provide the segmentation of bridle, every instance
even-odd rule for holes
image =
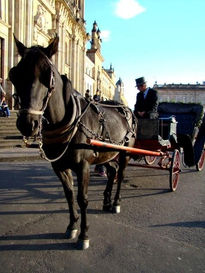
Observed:
[[[42,149],[42,144],[43,146],[42,139],[42,133],[41,135],[42,128],[42,124],[43,116],[48,104],[49,100],[51,96],[55,90],[55,85],[56,81],[55,78],[54,67],[52,63],[48,57],[44,54],[45,57],[50,65],[51,71],[50,79],[48,89],[46,95],[44,99],[43,105],[41,110],[37,110],[32,108],[23,108],[19,109],[18,114],[19,115],[23,113],[24,114],[29,114],[36,115],[40,116],[38,132],[38,134],[33,137],[35,138],[33,139],[38,140],[38,144],[41,151]],[[15,105],[17,105],[21,107],[20,98],[20,97],[16,92],[13,96],[13,97],[15,101]],[[31,144],[28,143],[29,138],[23,136],[23,140],[27,147],[28,145],[28,148]]]
[[[53,64],[52,63],[48,58],[47,56],[46,56],[51,66],[51,75],[49,85],[46,96],[44,100],[44,102],[41,110],[37,110],[30,108],[24,108],[19,110],[19,114],[24,113],[29,114],[40,115],[42,117],[44,113],[46,108],[47,108],[48,102],[52,94],[55,89],[55,76],[53,68]],[[15,95],[17,98],[20,97],[16,94]]]
[[[50,162],[54,162],[58,160],[65,154],[67,150],[71,140],[77,131],[78,125],[81,119],[87,111],[90,105],[90,103],[89,102],[81,114],[81,108],[79,98],[78,100],[77,96],[72,98],[75,100],[72,102],[76,104],[78,109],[77,114],[74,118],[71,124],[69,123],[65,126],[69,125],[70,129],[66,131],[68,131],[68,135],[66,143],[66,146],[63,152],[57,157],[53,159],[50,159],[47,157],[43,148],[44,138],[42,135],[42,129],[43,123],[44,113],[47,107],[49,100],[51,96],[55,90],[55,82],[56,84],[55,78],[54,67],[52,63],[47,56],[45,56],[50,64],[51,70],[51,74],[50,78],[49,85],[46,96],[45,96],[43,105],[41,110],[38,110],[30,108],[24,108],[19,110],[19,114],[23,113],[28,114],[39,115],[40,117],[38,130],[38,134],[34,136],[35,141],[39,142],[38,143],[39,148],[41,157],[45,159]],[[29,139],[30,138],[24,137],[23,136],[23,140],[28,148],[31,144],[28,143]],[[19,102],[19,98],[18,94],[15,94],[15,100],[16,98]],[[58,129],[62,131],[62,128]]]
[[[43,140],[42,132],[44,113],[47,107],[49,100],[51,96],[55,90],[55,86],[56,82],[55,77],[54,66],[48,57],[44,54],[44,56],[47,60],[50,65],[51,71],[50,79],[48,88],[47,93],[44,99],[42,109],[38,110],[30,108],[22,108],[19,111],[19,116],[21,113],[37,115],[40,116],[39,124],[38,129],[38,134],[34,136],[34,141],[37,141],[40,152],[41,157],[45,159],[50,162],[54,162],[60,159],[65,154],[67,150],[71,140],[77,131],[78,125],[90,106],[91,102],[89,102],[83,110],[81,113],[81,108],[80,101],[77,96],[71,96],[73,99],[73,103],[76,104],[78,111],[77,109],[76,115],[71,123],[71,120],[66,126],[70,127],[68,131],[67,129],[68,135],[66,143],[66,146],[64,150],[57,158],[51,159],[47,157],[43,148],[44,141]],[[15,100],[15,101],[21,108],[20,98],[20,97],[16,92],[13,96]],[[23,140],[28,148],[31,144],[28,143],[29,140],[30,139],[24,136]],[[62,128],[58,129],[62,131]]]

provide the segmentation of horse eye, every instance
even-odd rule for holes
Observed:
[[[50,84],[51,70],[49,69],[46,70],[41,72],[41,74],[39,78],[40,82],[48,88],[51,86],[49,86]]]

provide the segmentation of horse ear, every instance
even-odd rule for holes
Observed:
[[[56,36],[52,41],[46,49],[45,47],[45,53],[49,59],[50,58],[58,51],[58,49],[59,37],[56,35]]]
[[[26,49],[27,49],[15,36],[14,34],[13,34],[15,42],[17,47],[18,53],[19,53],[21,57],[23,57]]]

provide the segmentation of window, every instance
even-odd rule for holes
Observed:
[[[78,8],[81,9],[81,0],[78,0]]]

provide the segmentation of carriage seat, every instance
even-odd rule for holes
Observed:
[[[152,150],[157,150],[162,148],[163,147],[170,147],[171,144],[170,139],[170,130],[168,129],[164,135],[164,129],[162,132],[161,127],[161,120],[157,119],[138,119],[137,135],[136,144],[138,146],[143,149]]]
[[[203,106],[199,104],[191,103],[174,103],[164,102],[159,104],[158,109],[159,114],[159,118],[166,118],[172,116],[176,117],[177,125],[177,135],[189,135],[191,138],[193,140],[197,132],[203,113]]]
[[[165,117],[156,119],[138,119],[138,130],[137,136],[138,134],[138,139],[157,139],[161,138],[165,140],[170,140],[171,137],[176,135],[176,124],[177,124],[174,116],[169,116]]]

